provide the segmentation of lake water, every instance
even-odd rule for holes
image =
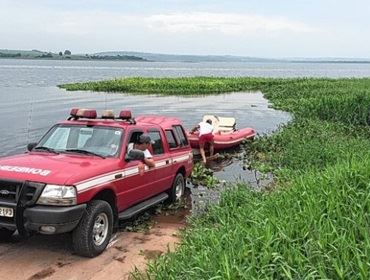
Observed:
[[[208,62],[198,63],[164,62],[133,62],[111,61],[65,61],[43,60],[30,60],[0,59],[0,89],[2,93],[3,87],[54,86],[57,84],[80,81],[99,80],[127,76],[162,77],[199,76],[245,76],[268,77],[370,77],[370,64],[352,63],[242,63]]]
[[[134,115],[146,113],[181,117],[184,122],[186,128],[190,128],[198,122],[203,114],[210,113],[236,117],[239,127],[251,126],[255,128],[258,133],[265,133],[276,129],[279,125],[288,121],[290,117],[287,113],[271,109],[261,93],[235,93],[204,97],[168,97],[142,96],[86,92],[67,92],[56,87],[57,84],[82,81],[110,79],[118,77],[139,76],[151,77],[206,76],[242,76],[287,77],[318,76],[331,77],[370,77],[370,64],[360,64],[278,63],[168,63],[146,62],[90,61],[13,60],[9,59],[0,59],[0,156],[9,155],[24,151],[27,143],[37,141],[46,130],[57,121],[68,117],[70,107],[85,107],[94,108],[98,110],[113,109],[117,112],[123,108],[130,108]]]

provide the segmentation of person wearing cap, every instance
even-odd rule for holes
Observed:
[[[135,143],[129,143],[127,150],[127,154],[128,153],[133,149],[141,150],[144,154],[144,158],[143,160],[145,164],[149,167],[155,167],[155,162],[152,155],[148,149],[150,145],[150,144],[154,144],[154,140],[153,142],[148,134],[141,134]]]
[[[193,133],[197,130],[199,130],[199,143],[200,153],[202,157],[204,165],[206,162],[205,150],[204,148],[206,143],[209,143],[210,156],[213,156],[214,152],[214,141],[213,130],[214,128],[212,124],[212,120],[208,119],[208,120],[200,122],[198,125],[191,130],[191,133]]]

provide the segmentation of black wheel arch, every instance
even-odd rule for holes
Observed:
[[[115,226],[118,225],[118,216],[117,201],[117,197],[113,190],[111,189],[105,189],[100,191],[96,194],[94,196],[91,200],[102,200],[107,202],[111,207],[113,212],[114,220],[114,224]]]

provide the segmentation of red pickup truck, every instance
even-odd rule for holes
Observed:
[[[184,194],[185,178],[190,175],[193,164],[192,151],[180,120],[172,117],[156,116],[140,116],[134,119],[129,111],[123,109],[118,116],[114,116],[110,110],[98,118],[96,110],[72,109],[68,120],[57,123],[36,143],[28,144],[28,153],[0,158],[0,240],[8,239],[17,229],[20,235],[28,235],[34,231],[44,234],[73,233],[73,246],[76,253],[83,256],[93,257],[103,252],[110,240],[113,229],[119,219],[127,219],[144,210],[162,201],[176,201]],[[150,168],[141,161],[140,151],[131,156],[127,156],[127,148],[130,143],[135,143],[142,133],[148,134],[152,142],[149,148],[155,162],[155,167]]]

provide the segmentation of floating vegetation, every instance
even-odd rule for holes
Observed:
[[[217,186],[220,182],[214,175],[214,173],[212,169],[205,167],[203,163],[197,162],[199,163],[195,163],[190,177],[190,181],[192,185],[196,187],[201,186],[209,188],[216,188]]]
[[[357,79],[297,78],[291,79],[194,77],[190,78],[131,78],[108,81],[62,86],[69,90],[88,90],[173,95],[191,95],[214,94],[239,91],[262,91],[275,107],[293,113],[295,119],[270,136],[260,136],[246,149],[247,156],[243,164],[247,168],[270,172],[274,175],[274,190],[270,192],[255,192],[241,185],[223,194],[219,204],[214,204],[198,218],[192,220],[191,225],[183,234],[182,242],[176,251],[160,257],[149,266],[146,278],[152,279],[370,279],[370,273],[370,201],[369,197],[370,189],[370,128],[370,78]]]
[[[192,77],[170,78],[154,78],[132,77],[118,79],[92,82],[87,82],[68,84],[59,85],[59,87],[70,91],[82,90],[110,92],[131,93],[153,94],[172,95],[196,95],[221,93],[248,90],[256,90],[261,84],[268,80],[261,78],[238,78],[204,77]]]
[[[370,102],[370,79],[268,79],[232,78],[228,81],[241,85],[239,90],[261,90],[274,106],[293,113],[295,119],[270,136],[259,136],[246,150],[249,158],[243,163],[246,169],[253,168],[274,174],[274,190],[270,192],[255,192],[241,185],[223,194],[220,203],[209,207],[200,218],[192,220],[191,225],[182,235],[182,242],[175,252],[167,254],[150,264],[147,273],[148,279],[370,279],[370,219],[369,215],[370,203],[369,195],[370,191],[370,134],[369,130]],[[209,84],[211,79],[204,79]],[[221,78],[220,83],[226,82]]]

